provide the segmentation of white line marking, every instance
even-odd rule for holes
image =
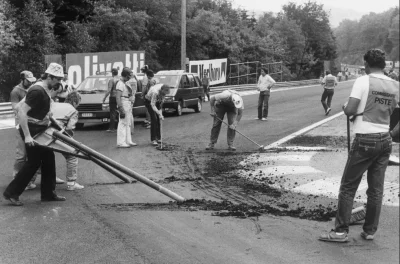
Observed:
[[[344,112],[341,112],[328,118],[322,120],[307,127],[302,129],[283,138],[263,148],[266,149],[275,148],[284,143],[294,138],[311,130],[315,128],[340,116],[344,114]]]

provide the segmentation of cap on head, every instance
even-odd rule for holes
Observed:
[[[232,94],[232,101],[234,104],[236,108],[242,108],[243,104],[243,99],[237,94]]]
[[[61,78],[64,78],[64,74],[63,67],[60,65],[56,63],[50,63],[50,64],[45,72],[46,73],[53,76]]]
[[[111,71],[112,75],[118,75],[118,69],[116,68],[112,68]]]
[[[365,67],[363,66],[362,65],[361,70],[365,70]]]
[[[20,73],[21,77],[21,78],[25,78],[26,79],[30,82],[35,82],[36,80],[36,79],[33,74],[32,72],[28,71],[23,71]]]
[[[124,77],[129,77],[133,75],[133,73],[131,69],[127,67],[125,67],[122,69],[121,76]]]

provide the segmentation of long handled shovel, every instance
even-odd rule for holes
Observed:
[[[260,150],[264,149],[264,146],[259,144],[239,131],[236,128],[236,132],[238,133],[250,141],[255,144],[259,147],[259,151]],[[215,115],[214,117],[226,125],[228,128],[229,130],[229,124],[219,118]]]

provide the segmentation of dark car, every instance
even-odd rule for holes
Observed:
[[[163,107],[165,111],[174,110],[178,116],[182,115],[182,108],[190,108],[195,110],[195,112],[201,112],[202,108],[202,104],[204,96],[204,91],[199,77],[195,74],[187,73],[182,70],[173,70],[171,71],[159,71],[155,76],[157,83],[165,84],[170,87],[170,93],[165,97],[165,101]]]
[[[110,118],[110,112],[109,105],[108,101],[109,97],[107,97],[106,101],[103,103],[104,96],[108,89],[108,82],[113,76],[106,74],[100,74],[98,75],[90,76],[85,79],[77,88],[78,93],[80,93],[82,99],[80,104],[77,109],[79,112],[79,119],[77,124],[77,128],[81,128],[87,123],[108,123]],[[144,103],[141,97],[141,91],[137,91],[135,98],[135,102],[133,108],[133,112],[134,116],[139,115],[145,114],[145,108]],[[143,79],[144,74],[136,74],[139,81]]]

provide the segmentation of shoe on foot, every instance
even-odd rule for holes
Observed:
[[[118,148],[129,148],[132,146],[128,145],[117,145]]]
[[[3,195],[6,200],[10,201],[11,205],[16,206],[22,206],[23,204],[19,199],[19,198],[8,197],[7,195]]]
[[[267,121],[267,118],[262,118],[261,121]]]
[[[228,145],[228,150],[235,151],[236,151],[236,147],[230,145],[229,147]]]
[[[56,184],[61,184],[65,183],[65,181],[57,177],[56,178]]]
[[[336,242],[341,243],[348,242],[348,237],[346,232],[345,232],[342,234],[337,234],[333,229],[332,231],[324,233],[322,233],[318,239],[322,241],[332,242]]]
[[[151,144],[154,146],[158,146],[158,144],[157,140],[153,140]]]
[[[31,190],[36,188],[37,187],[36,184],[32,183],[29,183],[27,187],[26,186],[25,190]]]
[[[56,201],[66,201],[66,198],[62,196],[54,195],[53,196],[47,197],[41,197],[41,201],[45,202]]]
[[[70,191],[79,190],[84,188],[84,186],[74,181],[72,182],[67,182],[67,190]]]
[[[372,240],[374,239],[374,235],[371,235],[363,231],[364,232],[360,232],[362,233],[360,234],[363,239],[368,240]]]
[[[137,146],[137,143],[133,142],[129,143],[130,146]]]
[[[253,119],[255,120],[260,120],[262,119],[257,117],[255,118]]]
[[[206,148],[206,150],[213,150],[214,148],[214,144],[210,143]]]
[[[332,108],[328,108],[326,111],[325,115],[328,115],[330,113],[331,109]]]
[[[151,127],[151,125],[147,125],[146,128],[146,129],[150,129]]]
[[[114,129],[109,129],[105,131],[111,133],[113,133],[117,131]]]

